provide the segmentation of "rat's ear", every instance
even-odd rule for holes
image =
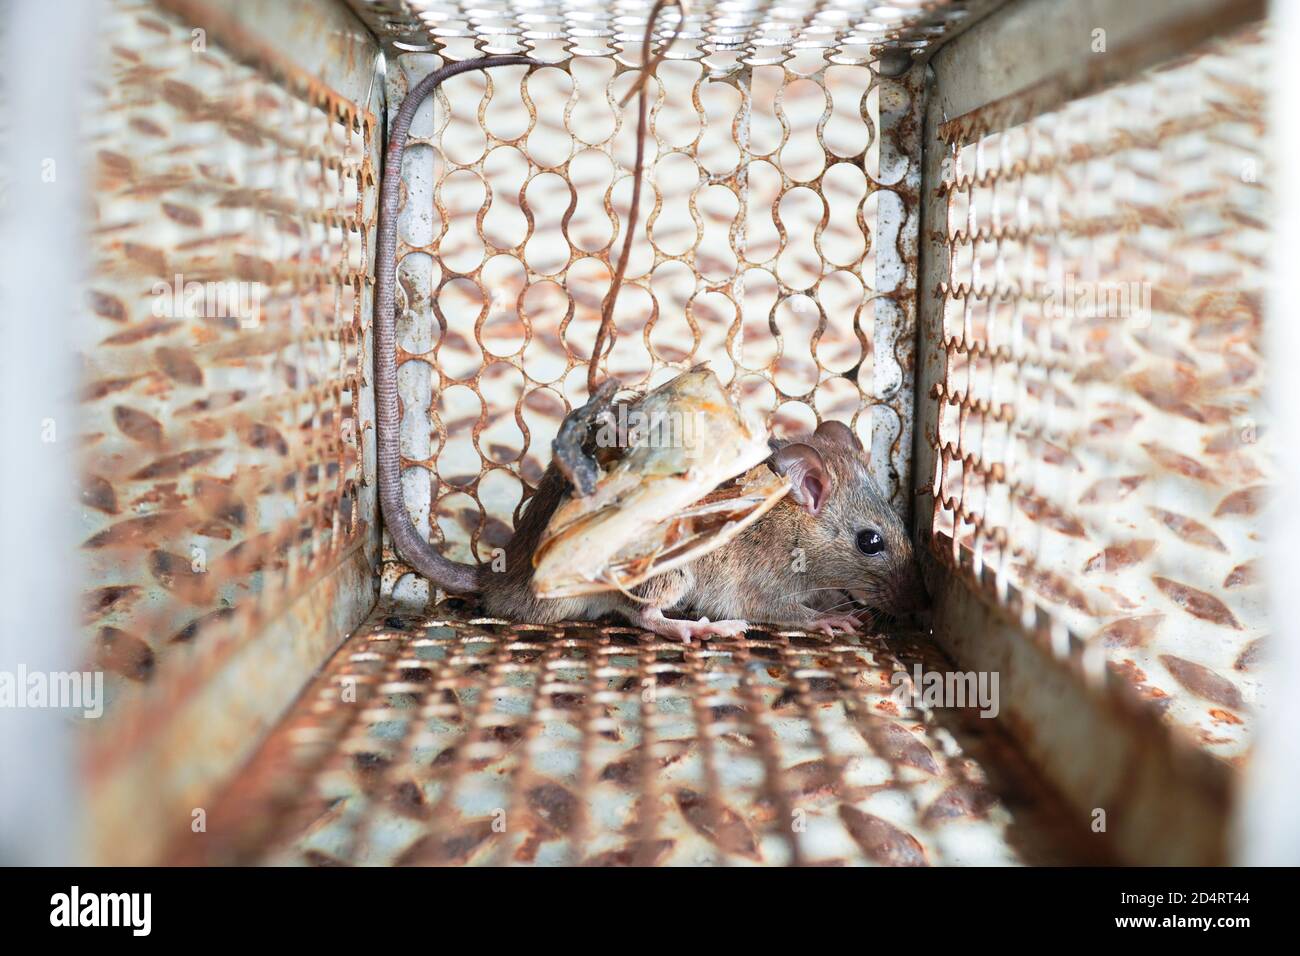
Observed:
[[[832,420],[828,420],[821,423],[815,430],[815,435],[823,439],[860,452],[864,450],[861,442],[857,435],[844,423]]]
[[[819,512],[830,491],[830,475],[819,452],[810,445],[802,443],[792,443],[783,446],[774,453],[771,460],[771,466],[776,473],[790,478],[792,486],[791,493],[797,502],[814,516]]]

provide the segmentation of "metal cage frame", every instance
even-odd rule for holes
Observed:
[[[882,4],[689,4],[652,99],[650,194],[622,337],[603,368],[645,387],[707,358],[780,431],[842,418],[868,443],[874,472],[911,523],[935,605],[934,643],[912,634],[825,641],[778,627],[688,648],[605,622],[544,627],[493,620],[431,588],[392,552],[375,504],[372,300],[376,184],[387,124],[407,88],[446,59],[528,51],[547,67],[458,78],[417,116],[405,165],[398,253],[403,489],[419,530],[459,559],[490,553],[532,493],[558,420],[581,400],[599,296],[626,218],[631,128],[616,96],[632,80],[648,3],[545,0],[518,12],[510,3],[415,0],[102,0],[105,47],[91,115],[67,122],[91,143],[87,304],[67,326],[85,363],[76,373],[75,448],[50,458],[51,487],[79,486],[82,631],[44,665],[86,659],[109,676],[105,720],[76,733],[77,771],[50,777],[35,816],[78,815],[86,860],[119,863],[845,863],[899,865],[1050,862],[1221,863],[1235,858],[1234,825],[1258,693],[1256,618],[1228,613],[1242,666],[1227,674],[1176,656],[1162,685],[1102,632],[1135,614],[1080,615],[1012,561],[987,488],[1001,484],[1009,511],[1077,540],[1090,522],[953,434],[946,413],[1016,424],[1038,412],[1041,392],[1007,411],[949,378],[978,364],[1065,368],[975,322],[953,335],[952,305],[981,292],[968,275],[1003,242],[1063,243],[1061,224],[1026,230],[1018,218],[1041,197],[1023,183],[1035,169],[1058,168],[1067,190],[1078,152],[965,169],[963,157],[1071,108],[1179,66],[1268,19],[1262,1],[928,0]],[[231,310],[159,316],[157,284],[182,275],[203,284],[232,278],[258,286],[266,322],[247,326]],[[1002,675],[998,720],[923,702],[917,679],[952,672]],[[1194,121],[1268,124],[1257,75],[1225,87],[1223,114]],[[952,224],[1004,176],[1018,208],[981,232]],[[1181,693],[1232,731],[1214,741],[1156,704]],[[1220,612],[1157,581],[1155,596],[1202,622]],[[1162,141],[1121,129],[1115,146],[1161,156]],[[1166,518],[1165,527],[1202,548],[1214,529]],[[1250,338],[1248,385],[1263,376],[1262,345]],[[58,248],[67,236],[34,228],[32,248]],[[28,859],[53,853],[0,831]],[[1110,53],[1095,57],[1088,40],[1101,22]],[[1268,235],[1268,223],[1242,215],[1240,229]],[[1156,468],[1186,468],[1163,445]],[[532,191],[551,180],[567,187],[541,200]],[[855,70],[847,108],[836,83]]]

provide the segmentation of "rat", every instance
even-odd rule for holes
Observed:
[[[532,556],[551,517],[569,486],[554,462],[548,468],[505,550],[504,570],[496,573],[484,566],[479,578],[485,609],[494,616],[545,624],[571,619],[592,619],[613,613],[644,629],[685,642],[714,635],[740,635],[756,620],[827,633],[858,633],[862,622],[845,608],[858,602],[872,611],[901,617],[923,609],[927,595],[904,523],[872,479],[863,447],[850,429],[839,421],[825,421],[810,435],[770,441],[773,453],[764,465],[791,480],[791,493],[732,540],[683,567],[658,574],[625,594],[617,591],[569,598],[540,599],[531,592]],[[666,616],[670,611],[703,615],[697,620]]]
[[[450,593],[480,593],[485,610],[494,616],[540,624],[596,619],[612,613],[657,634],[683,641],[743,633],[754,620],[828,633],[857,633],[861,622],[845,608],[857,601],[873,612],[902,616],[922,608],[926,594],[903,522],[871,478],[862,444],[845,424],[826,420],[811,434],[788,440],[773,439],[767,467],[791,480],[790,494],[731,541],[685,566],[659,574],[626,593],[616,591],[571,598],[540,599],[532,592],[532,556],[551,517],[570,488],[568,479],[552,460],[520,518],[501,570],[448,560],[415,530],[401,490],[395,325],[396,229],[400,199],[402,156],[416,108],[444,80],[465,71],[511,65],[541,65],[528,57],[511,55],[454,62],[426,76],[408,93],[393,121],[380,191],[376,249],[375,338],[377,450],[380,507],[396,551],[417,571]],[[669,617],[667,611],[701,614],[698,619]]]

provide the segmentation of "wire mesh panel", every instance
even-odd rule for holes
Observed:
[[[295,686],[370,608],[378,540],[373,489],[363,463],[374,460],[369,382],[370,238],[374,220],[378,135],[370,94],[377,49],[356,23],[336,22],[340,44],[354,55],[346,97],[275,48],[276,30],[322,14],[300,5],[280,6],[254,35],[215,4],[115,2],[104,11],[103,78],[87,120],[96,181],[88,307],[84,325],[82,555],[92,587],[83,597],[90,655],[108,675],[106,720],[92,736],[91,767],[97,781],[117,780],[149,746],[183,747],[219,763],[239,756],[241,740],[291,699]],[[190,769],[182,782],[154,772],[148,784],[163,803],[172,784],[192,797],[205,774]],[[123,792],[94,806],[94,812],[123,824]]]
[[[818,0],[794,0],[784,3],[731,3],[714,0],[687,1],[681,33],[688,43],[718,57],[754,63],[780,64],[802,49],[819,59],[824,53],[837,62],[867,63],[885,43],[892,49],[922,51],[1000,1],[996,0],[893,0],[887,3],[859,0],[829,4]],[[347,0],[376,33],[399,50],[431,50],[442,44],[465,42],[475,50],[492,54],[538,51],[547,61],[555,55],[614,55],[623,43],[640,43],[652,3],[645,0],[537,0],[525,6],[505,0],[474,2],[455,0]]]
[[[815,10],[803,15],[807,36],[777,16],[777,26],[758,16],[739,33],[723,27],[720,9],[707,5],[688,24],[652,80],[644,211],[634,236],[628,276],[614,313],[615,338],[602,367],[630,388],[649,388],[704,360],[779,432],[810,430],[825,418],[847,421],[873,450],[874,469],[886,493],[905,509],[910,444],[917,165],[912,141],[919,131],[919,75],[880,76],[865,38],[838,14],[820,28]],[[502,9],[465,12],[468,22],[444,26],[442,8],[424,17],[439,54],[404,54],[389,77],[390,109],[439,62],[491,52],[527,52],[547,62],[541,69],[507,68],[453,77],[417,115],[406,157],[399,237],[399,381],[405,494],[417,527],[456,557],[486,559],[509,538],[516,514],[549,462],[550,441],[567,409],[584,401],[587,362],[626,227],[634,156],[636,104],[619,105],[637,77],[646,6],[638,4],[625,23],[602,11],[549,32]],[[419,604],[428,592],[389,554],[385,592]],[[937,14],[917,35],[932,36],[947,17]]]
[[[830,642],[796,633],[774,632],[687,646],[619,626],[536,627],[466,619],[439,607],[440,615],[422,622],[377,614],[340,652],[212,816],[213,828],[203,841],[185,841],[180,858],[187,862],[256,860],[280,864],[725,864],[792,863],[911,865],[1060,861],[1062,820],[1025,810],[1033,785],[1020,785],[1015,817],[997,794],[1009,778],[984,769],[998,742],[972,725],[914,704],[912,675],[941,665],[931,651],[911,641]]]
[[[1258,562],[1271,481],[1260,334],[1271,206],[1266,165],[1268,32],[1252,25],[1096,94],[1042,108],[1043,86],[950,121],[939,129],[946,158],[937,199],[946,205],[947,274],[934,293],[942,299],[942,372],[930,398],[938,403],[938,429],[932,436],[935,552],[978,580],[990,571],[1004,600],[1011,588],[1033,597],[1021,605],[1031,626],[1038,606],[1085,641],[1085,655],[1100,660],[1212,754],[1235,760],[1247,751],[1265,617]]]

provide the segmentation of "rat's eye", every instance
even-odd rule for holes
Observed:
[[[865,529],[857,534],[856,543],[859,550],[866,555],[877,555],[885,550],[885,543],[881,535],[875,529]]]

